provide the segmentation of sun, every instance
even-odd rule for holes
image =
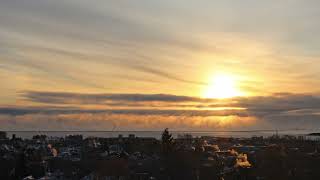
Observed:
[[[218,74],[214,76],[213,77],[210,81],[208,86],[207,86],[205,91],[203,95],[204,98],[216,98],[221,99],[226,98],[230,98],[243,95],[243,93],[237,88],[237,84],[235,79],[233,76],[225,74]]]

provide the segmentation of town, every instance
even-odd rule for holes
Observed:
[[[267,137],[235,138],[205,136],[195,137],[189,134],[183,134],[173,137],[167,128],[162,133],[161,139],[149,137],[136,137],[134,133],[127,136],[120,135],[112,138],[90,137],[85,138],[80,134],[68,135],[63,138],[53,137],[48,137],[42,134],[36,135],[31,139],[23,139],[14,135],[8,138],[6,132],[0,132],[0,179],[7,180],[15,179],[28,180],[36,179],[51,180],[72,180],[76,179],[85,180],[201,180],[249,180],[320,179],[320,146],[319,141],[306,139],[304,136],[274,135]]]

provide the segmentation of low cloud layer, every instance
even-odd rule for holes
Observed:
[[[280,93],[269,96],[232,98],[228,100],[208,99],[193,97],[164,94],[87,94],[56,92],[38,92],[28,91],[20,94],[23,100],[37,105],[27,106],[13,106],[0,108],[0,118],[1,126],[3,130],[87,130],[109,130],[116,127],[119,130],[158,130],[166,127],[170,127],[177,130],[213,130],[217,129],[230,130],[270,129],[320,128],[320,100],[319,96],[307,94],[300,94]]]
[[[36,103],[41,103],[49,105],[89,105],[87,104],[96,105],[108,105],[130,107],[133,103],[137,108],[145,104],[149,105],[158,103],[164,107],[175,105],[178,107],[185,105],[186,107],[205,108],[228,107],[238,107],[247,109],[248,111],[257,112],[282,112],[298,110],[313,109],[320,109],[320,96],[308,94],[277,93],[267,96],[239,97],[225,100],[217,99],[208,99],[186,96],[181,96],[166,94],[91,94],[75,93],[53,92],[46,92],[28,91],[21,94],[22,99]]]
[[[182,102],[205,101],[201,99],[194,97],[184,96],[180,96],[165,94],[91,94],[75,93],[53,92],[43,92],[30,91],[22,93],[22,97],[26,98],[28,100],[35,102],[45,103],[52,104],[83,104],[87,103],[94,104],[103,104],[109,101],[116,101],[137,102],[148,102],[152,101],[169,102]]]

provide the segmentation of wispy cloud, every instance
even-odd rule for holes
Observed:
[[[194,81],[181,78],[175,75],[168,73],[164,71],[160,70],[150,67],[139,65],[131,65],[131,67],[132,67],[139,70],[143,72],[151,73],[151,74],[155,75],[172,80],[180,82],[185,83],[196,85],[208,85],[208,83],[198,81]]]

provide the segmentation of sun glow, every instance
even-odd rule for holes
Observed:
[[[212,80],[210,80],[209,84],[206,89],[203,95],[204,98],[230,98],[243,95],[243,94],[237,87],[237,83],[234,77],[230,75],[222,74],[218,74],[214,76],[213,76]]]

